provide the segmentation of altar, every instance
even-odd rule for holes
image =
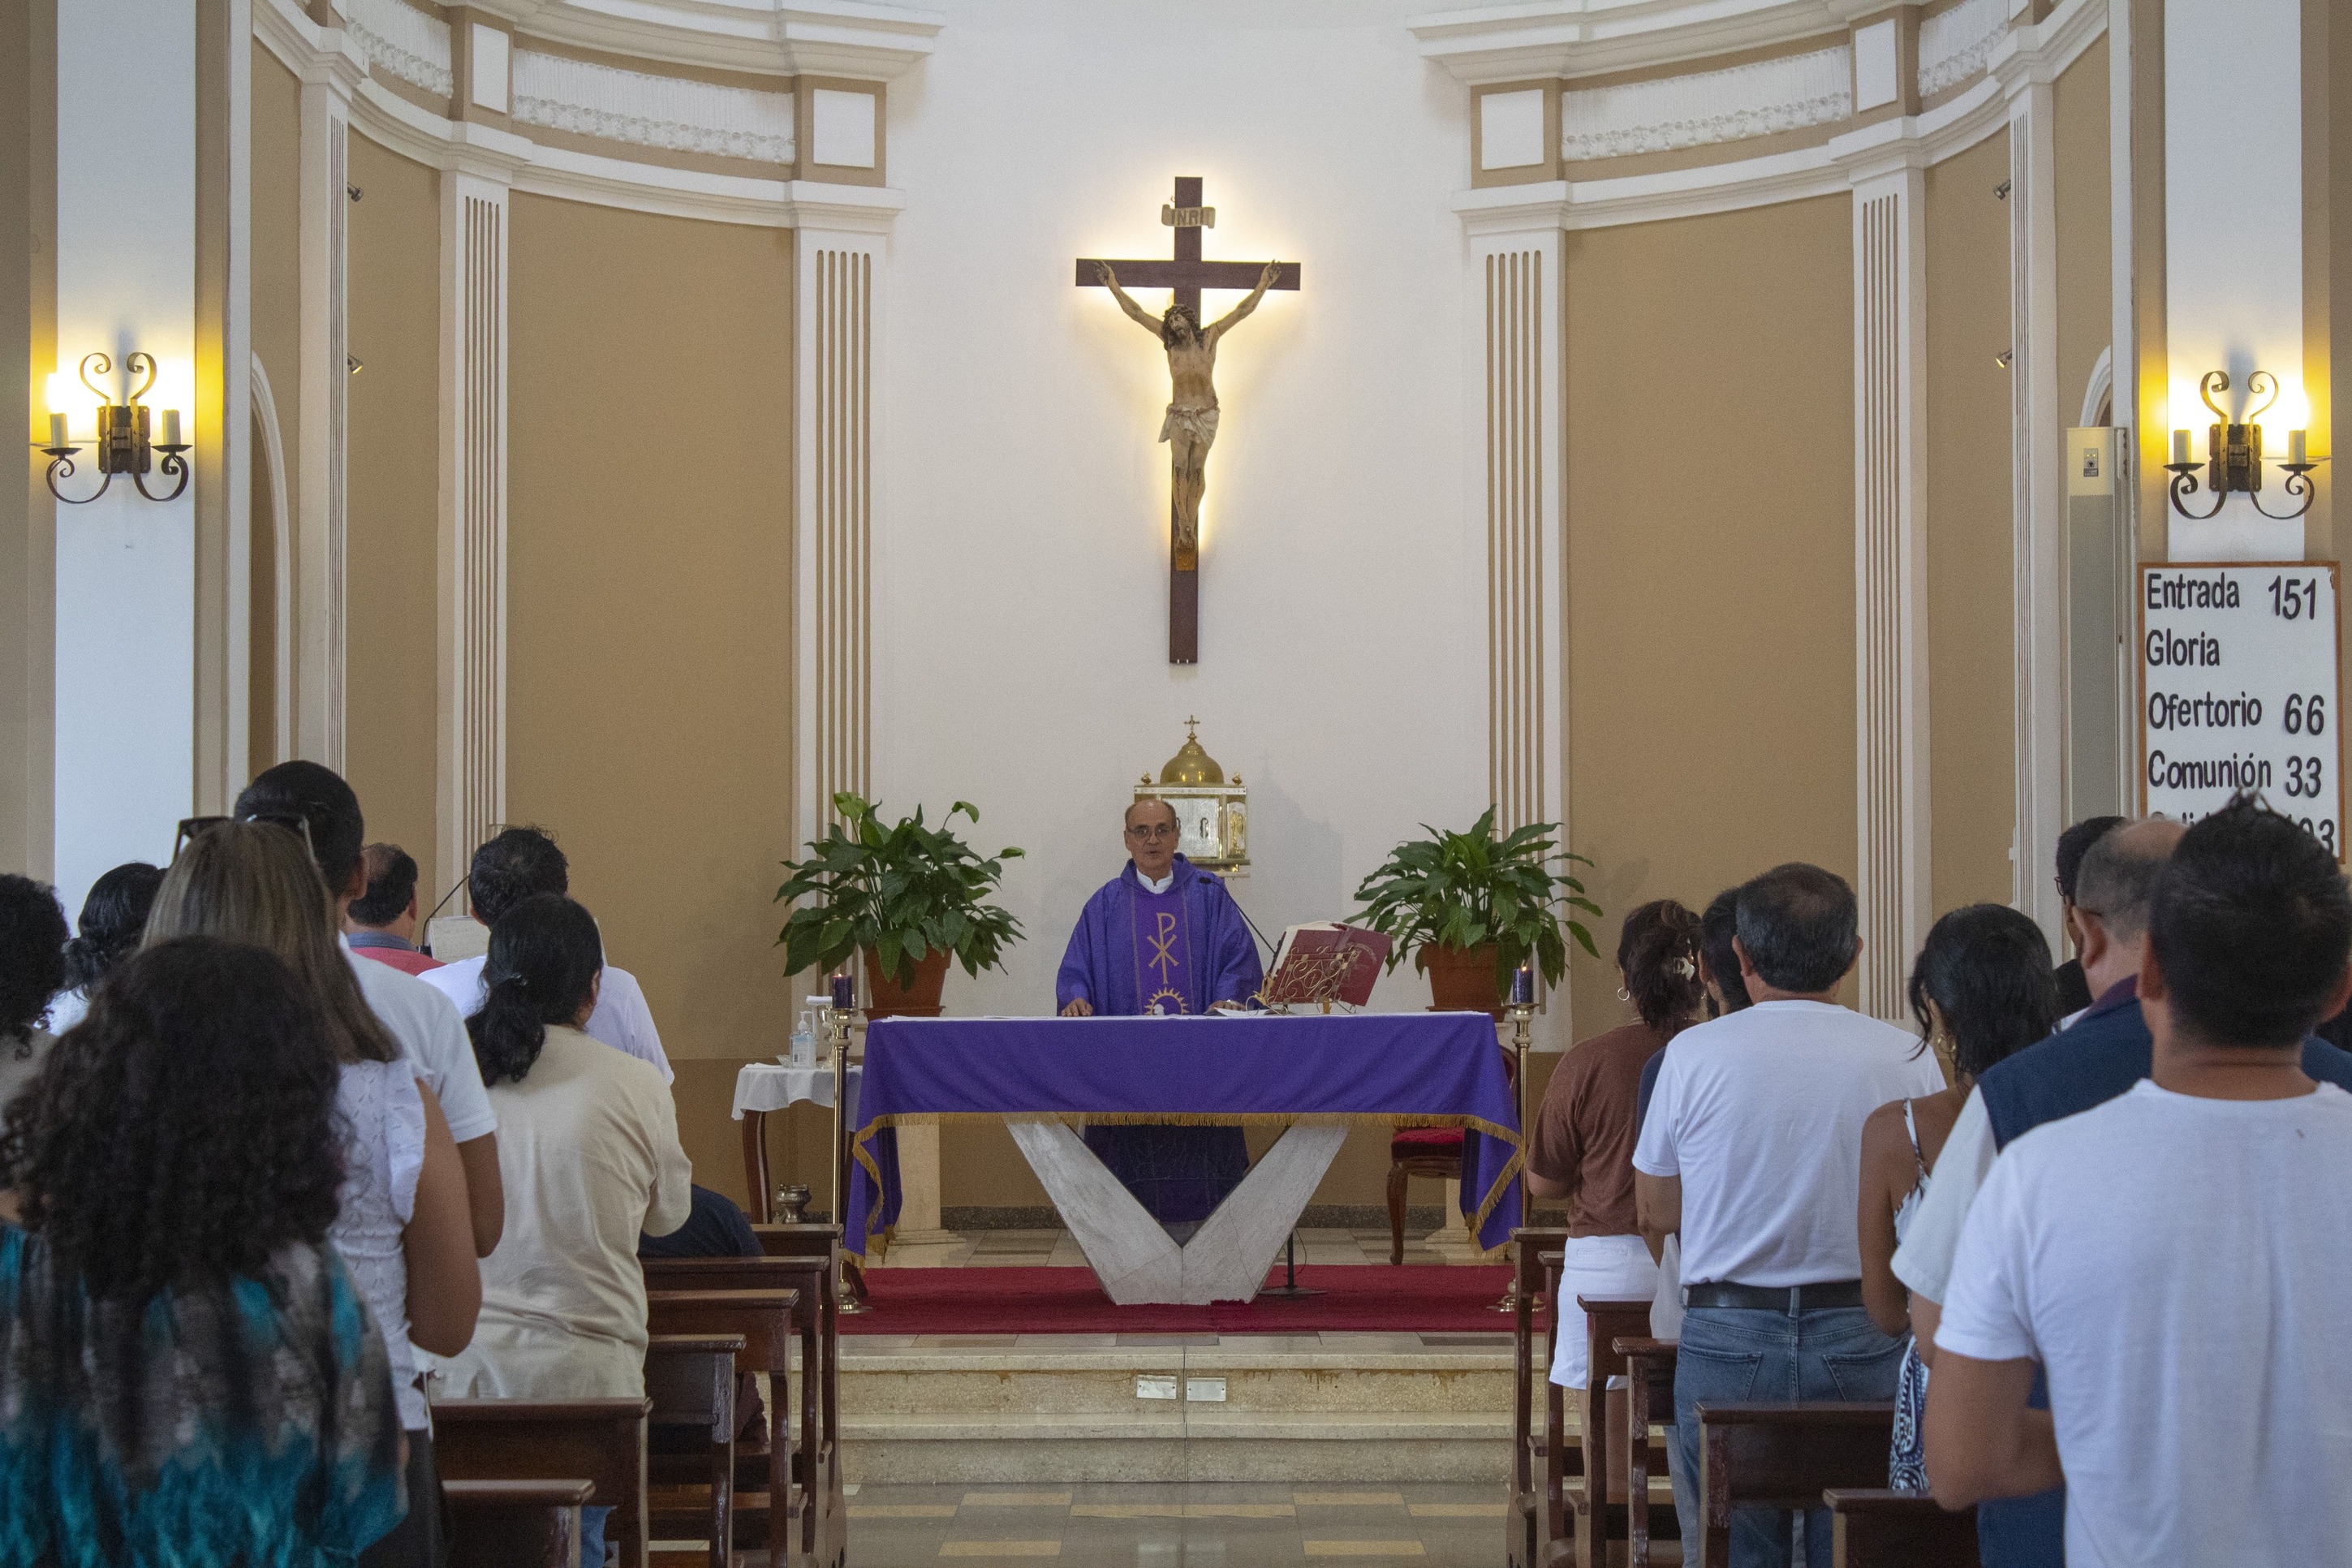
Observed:
[[[859,1258],[886,1244],[901,1209],[897,1131],[902,1124],[974,1116],[1003,1121],[1115,1303],[1205,1302],[1252,1300],[1352,1125],[1461,1127],[1465,1132],[1460,1195],[1461,1218],[1483,1247],[1499,1247],[1519,1223],[1520,1136],[1514,1100],[1489,1016],[1476,1013],[1387,1015],[880,1020],[867,1030],[844,1246]],[[1178,1245],[1087,1148],[1067,1120],[1284,1127],[1283,1134],[1188,1241]]]

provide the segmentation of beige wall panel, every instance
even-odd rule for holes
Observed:
[[[366,812],[370,838],[400,844],[418,858],[430,890],[419,889],[428,910],[457,871],[436,866],[436,621],[438,567],[439,229],[438,174],[354,133],[350,139],[349,180],[363,193],[348,216],[349,353],[364,366],[348,386],[346,766]]]
[[[300,91],[299,79],[258,42],[253,44],[251,142],[251,344],[269,380],[278,421],[289,501],[299,468],[300,432],[299,339],[300,335],[300,261],[299,216],[300,169]],[[256,489],[267,487],[267,475],[257,466]]]
[[[786,1048],[794,1000],[772,942],[782,912],[770,902],[791,844],[791,486],[789,469],[792,263],[788,231],[693,222],[517,195],[510,209],[509,817],[555,831],[572,861],[573,892],[598,916],[613,959],[639,976],[678,1074],[679,1117],[698,1169],[730,1190],[741,1185],[732,1123],[726,1120],[734,1063]]]
[[[2059,380],[2060,403],[2069,426],[2078,422],[2093,367],[2111,340],[2111,170],[2107,39],[2103,34],[2059,79],[2054,89],[2054,152],[2057,246]]]
[[[2011,377],[1996,358],[2010,348],[2010,205],[1995,194],[2009,174],[2009,138],[2006,130],[1928,170],[1926,178],[1927,271],[1927,584],[1933,906],[1937,913],[1977,901],[2010,902],[2011,896],[2011,845],[2014,831],[2014,668],[2011,594]]]
[[[1642,901],[1672,895],[1698,909],[1718,890],[1777,862],[1804,858],[1853,878],[1856,862],[1851,201],[1840,196],[1724,215],[1572,234],[1567,247],[1567,579],[1571,847],[1599,862],[1588,879],[1606,913],[1594,935],[1606,956],[1624,912]],[[1578,957],[1571,983],[1579,1035],[1595,1034],[1625,1017],[1612,965]]]

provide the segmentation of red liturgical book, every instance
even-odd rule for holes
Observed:
[[[1391,938],[1378,931],[1335,922],[1316,922],[1293,926],[1285,930],[1261,994],[1267,1005],[1315,1005],[1328,1002],[1360,1007],[1368,1003],[1373,985],[1391,950]]]

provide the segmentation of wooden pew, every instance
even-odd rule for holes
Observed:
[[[1579,1298],[1576,1303],[1586,1312],[1588,1384],[1580,1396],[1582,1494],[1574,1520],[1576,1562],[1598,1566],[1606,1561],[1610,1543],[1629,1539],[1628,1513],[1612,1498],[1626,1474],[1621,1420],[1612,1421],[1608,1412],[1607,1383],[1625,1371],[1623,1358],[1615,1348],[1616,1341],[1648,1335],[1653,1298]]]
[[[1628,1384],[1625,1404],[1625,1436],[1629,1459],[1627,1488],[1629,1560],[1635,1568],[1648,1568],[1651,1559],[1652,1531],[1650,1485],[1655,1472],[1667,1465],[1665,1450],[1652,1441],[1649,1429],[1657,1425],[1672,1427],[1675,1420],[1674,1388],[1677,1342],[1644,1337],[1617,1339],[1614,1351],[1623,1358]],[[1683,1522],[1676,1517],[1677,1534]]]
[[[756,1488],[738,1484],[734,1505],[739,1534],[760,1533],[769,1568],[783,1568],[788,1562],[805,1568],[823,1561],[814,1556],[813,1502],[796,1481],[791,1403],[791,1357],[803,1296],[796,1289],[648,1289],[648,1325],[655,1334],[740,1334],[745,1342],[744,1366],[769,1373],[769,1424],[765,1443],[748,1442],[740,1448],[746,1464],[761,1464]],[[761,1530],[749,1532],[743,1527],[757,1522]]]
[[[800,1296],[794,1321],[802,1349],[802,1394],[799,1437],[794,1451],[795,1482],[814,1499],[814,1511],[800,1522],[803,1553],[822,1563],[837,1563],[847,1547],[846,1504],[840,1450],[838,1299],[832,1226],[761,1227],[818,1233],[802,1239],[808,1254],[745,1258],[643,1259],[648,1290],[711,1289],[795,1290]]]
[[[841,1253],[842,1226],[825,1224],[757,1224],[751,1227],[766,1256],[772,1258],[824,1257],[838,1265],[840,1288],[835,1294],[835,1310],[838,1310],[841,1299],[855,1303],[847,1310],[860,1311],[866,1310],[867,1300],[859,1266]]]
[[[1515,1230],[1514,1394],[1512,1462],[1509,1505],[1506,1518],[1506,1563],[1508,1568],[1538,1568],[1548,1540],[1544,1491],[1536,1479],[1545,1468],[1545,1440],[1534,1428],[1534,1392],[1539,1384],[1549,1391],[1548,1364],[1537,1363],[1534,1348],[1539,1304],[1547,1327],[1557,1327],[1556,1297],[1546,1289],[1541,1255],[1549,1251],[1556,1258],[1568,1233],[1562,1228],[1522,1227]]]
[[[733,1531],[737,1369],[747,1344],[740,1334],[717,1335],[654,1335],[649,1339],[646,1365],[646,1391],[655,1406],[649,1417],[649,1510],[654,1538],[673,1539],[680,1530],[699,1531],[709,1544],[709,1568],[730,1568]],[[705,1447],[702,1455],[675,1452],[662,1440],[698,1436]],[[691,1477],[698,1458],[705,1473],[703,1480],[682,1487],[667,1484]]]
[[[470,1399],[437,1401],[433,1406],[436,1461],[444,1481],[584,1480],[594,1487],[595,1506],[611,1506],[604,1538],[618,1549],[622,1568],[646,1568],[647,1559],[646,1510],[646,1420],[653,1401],[642,1397],[554,1401]]]
[[[594,1486],[584,1479],[542,1480],[444,1480],[441,1489],[449,1518],[448,1568],[573,1568],[578,1561],[582,1507],[593,1500]]]
[[[1696,1489],[1703,1517],[1698,1531],[1685,1527],[1685,1554],[1695,1533],[1702,1542],[1704,1568],[1728,1568],[1730,1518],[1735,1507],[1756,1506],[1790,1510],[1823,1507],[1820,1498],[1829,1489],[1872,1489],[1886,1478],[1893,1425],[1892,1403],[1805,1402],[1787,1404],[1706,1403],[1697,1405],[1700,1426],[1700,1468]]]
[[[1979,1539],[1975,1510],[1946,1510],[1930,1497],[1880,1489],[1828,1489],[1823,1495],[1832,1515],[1834,1568],[1979,1568]]]

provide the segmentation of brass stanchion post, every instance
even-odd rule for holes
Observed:
[[[1504,1011],[1511,1023],[1515,1093],[1521,1148],[1517,1182],[1520,1205],[1519,1226],[1525,1228],[1530,1222],[1526,1157],[1531,1136],[1528,1112],[1528,1064],[1534,1005],[1534,975],[1532,963],[1523,963],[1514,972],[1509,1000]],[[1520,1253],[1524,1244],[1512,1243],[1513,1272],[1505,1296],[1492,1310],[1515,1313],[1519,1305]],[[1530,1310],[1540,1310],[1541,1302],[1538,1298],[1529,1298]]]
[[[839,1310],[846,1315],[869,1310],[859,1284],[851,1279],[846,1244],[852,1221],[846,1212],[850,1169],[850,1130],[846,1118],[846,1093],[853,1017],[856,1010],[854,973],[845,971],[830,977],[832,1006],[828,1016],[833,1049],[834,1086],[832,1160],[833,1173],[832,1210],[835,1224],[842,1228],[844,1244],[840,1255]]]

